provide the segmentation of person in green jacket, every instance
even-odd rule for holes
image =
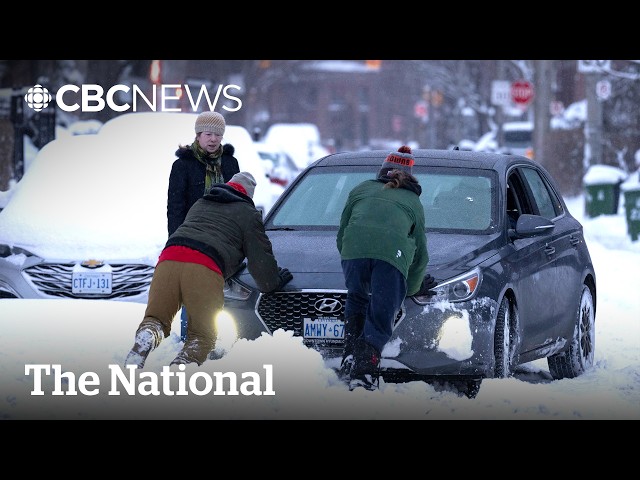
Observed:
[[[423,190],[412,173],[414,160],[410,147],[404,145],[396,152],[390,153],[384,161],[376,179],[366,180],[352,189],[349,195],[342,213],[337,238],[337,247],[340,253],[345,282],[348,291],[345,309],[345,345],[339,375],[352,389],[360,385],[370,390],[377,387],[381,352],[392,334],[394,320],[406,297],[436,287],[432,276],[425,277],[426,267],[429,259],[426,240],[424,210],[419,198]]]
[[[265,231],[261,213],[256,208],[252,199],[256,184],[254,177],[248,172],[238,172],[226,184],[214,184],[208,193],[194,203],[183,222],[168,239],[157,263],[150,287],[147,305],[143,319],[137,328],[134,345],[125,360],[125,366],[133,365],[142,368],[150,352],[159,346],[162,340],[170,335],[172,320],[184,304],[189,314],[185,344],[170,365],[194,363],[202,364],[214,348],[217,336],[214,318],[224,305],[223,283],[238,271],[246,258],[246,265],[261,292],[267,293],[281,288],[293,278],[288,269],[279,267],[272,251],[272,245]]]

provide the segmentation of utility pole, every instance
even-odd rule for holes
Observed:
[[[602,130],[602,104],[597,97],[597,84],[602,74],[594,72],[586,75],[585,83],[586,87],[587,111],[587,117],[585,133],[586,139],[589,149],[589,155],[584,156],[589,160],[588,164],[584,165],[587,169],[590,165],[601,164],[603,159]]]
[[[536,60],[534,63],[534,78],[535,94],[533,102],[533,111],[534,133],[533,137],[534,157],[536,161],[546,167],[550,167],[547,163],[546,147],[549,141],[550,121],[551,86],[553,83],[555,70],[553,60]]]
[[[503,131],[504,115],[504,103],[496,106],[496,112],[495,117],[497,126],[496,139],[497,145],[500,146],[504,145],[504,135]],[[504,60],[497,60],[497,80],[504,83],[505,75]]]
[[[610,60],[578,60],[578,72],[585,74],[585,82],[587,106],[587,118],[585,128],[585,151],[583,163],[584,172],[592,165],[603,163],[603,143],[602,139],[603,123],[603,115],[602,104],[597,95],[597,87],[598,83],[602,78],[602,72],[610,67]]]

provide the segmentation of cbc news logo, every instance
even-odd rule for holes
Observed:
[[[29,88],[27,92],[24,97],[27,105],[35,111],[39,112],[48,106],[51,101],[52,101],[52,97],[48,90],[37,83],[34,87]]]
[[[114,85],[106,91],[102,86],[96,84],[80,85],[63,85],[55,95],[55,103],[57,107],[66,112],[73,112],[79,110],[83,112],[98,112],[107,107],[113,111],[122,112],[132,109],[136,113],[139,104],[146,104],[151,111],[174,112],[182,112],[181,103],[188,99],[193,112],[197,112],[203,109],[199,104],[204,103],[213,112],[222,95],[226,101],[235,102],[237,106],[233,108],[223,105],[223,109],[232,112],[239,110],[242,106],[241,99],[230,94],[231,90],[241,90],[240,86],[231,84],[227,85],[220,84],[214,92],[209,92],[206,85],[200,85],[199,89],[189,85],[170,84],[152,85],[152,93],[146,93],[137,85],[128,86],[120,84]],[[39,112],[46,108],[54,101],[51,93],[39,83],[28,89],[24,97],[26,104],[35,111]],[[66,98],[67,94],[77,99],[79,103]],[[133,105],[128,104],[126,100],[131,101]]]

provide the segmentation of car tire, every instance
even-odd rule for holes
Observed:
[[[496,324],[494,338],[494,356],[495,360],[494,373],[494,378],[505,378],[511,376],[513,364],[515,347],[515,335],[514,335],[517,316],[517,308],[506,296],[502,300],[496,319]]]
[[[588,286],[583,285],[572,341],[567,350],[550,356],[547,359],[551,376],[556,380],[566,378],[574,378],[582,374],[593,366],[595,345],[595,306],[593,300],[593,296]]]

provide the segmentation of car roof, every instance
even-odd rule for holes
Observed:
[[[485,169],[503,170],[514,164],[540,165],[525,157],[517,155],[509,155],[490,152],[478,152],[459,150],[421,149],[415,149],[411,152],[415,160],[415,165],[445,166],[463,168],[471,167]],[[346,152],[335,153],[324,157],[311,164],[315,166],[365,165],[380,165],[391,151],[387,150],[370,150],[368,151]]]

